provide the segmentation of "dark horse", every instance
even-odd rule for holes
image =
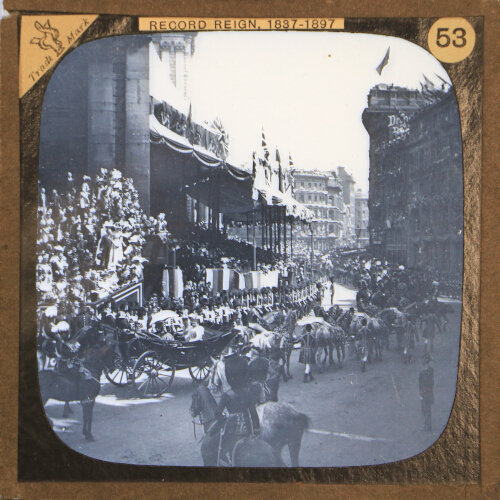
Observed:
[[[72,369],[62,373],[52,370],[43,370],[39,372],[39,381],[41,394],[43,405],[45,405],[49,398],[67,403],[71,401],[80,401],[82,405],[83,417],[83,433],[87,441],[94,441],[91,431],[93,408],[95,403],[95,399],[100,391],[100,380],[103,369],[111,365],[113,361],[114,345],[110,343],[98,348],[89,354],[81,363],[82,369]],[[65,414],[67,409],[65,405]]]
[[[283,448],[288,444],[292,467],[299,467],[298,459],[303,432],[309,428],[310,420],[307,416],[296,411],[290,404],[268,402],[257,407],[260,423],[260,441],[264,441],[272,447],[274,466],[285,466],[280,454]],[[199,415],[206,434],[212,426],[217,424],[215,413],[217,403],[209,390],[204,386],[200,386],[193,395],[190,411],[193,418]],[[210,455],[210,450],[204,450],[204,444],[209,440],[204,440],[201,451],[203,457]],[[252,466],[265,466],[256,464]],[[232,463],[236,465],[236,460]]]

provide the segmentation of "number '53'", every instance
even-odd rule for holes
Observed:
[[[466,29],[458,27],[452,31],[452,35],[454,35],[453,40],[450,37],[449,33],[449,28],[437,28],[437,37],[436,42],[437,46],[443,48],[448,47],[452,42],[452,45],[458,48],[464,47],[466,45],[467,41],[465,37],[466,35]]]

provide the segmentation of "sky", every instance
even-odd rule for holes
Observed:
[[[195,52],[192,59],[190,83],[193,114],[211,120],[219,115],[229,136],[229,161],[237,166],[251,166],[252,152],[261,148],[262,127],[273,159],[276,145],[286,166],[290,151],[296,169],[331,170],[343,165],[355,179],[357,187],[368,193],[369,137],[361,121],[361,115],[367,104],[367,95],[372,87],[380,83],[420,89],[419,81],[424,82],[423,73],[438,86],[442,83],[435,74],[449,82],[449,77],[441,65],[429,52],[407,41],[388,36],[327,32],[201,32],[195,38]],[[376,71],[389,46],[390,50],[389,60],[380,77]]]

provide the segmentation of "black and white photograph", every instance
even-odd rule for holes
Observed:
[[[424,48],[398,37],[343,32],[253,31],[209,32],[179,31],[113,36],[83,43],[60,59],[43,96],[39,141],[36,254],[37,348],[39,391],[52,432],[68,447],[87,457],[121,464],[203,467],[343,467],[387,464],[413,457],[432,447],[446,428],[456,394],[461,335],[464,228],[464,196],[460,115],[454,84],[440,62]],[[49,54],[58,52],[54,23],[40,24],[37,44]]]

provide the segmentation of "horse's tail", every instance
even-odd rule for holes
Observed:
[[[282,403],[291,410],[293,416],[294,424],[294,429],[299,429],[303,432],[309,429],[312,423],[311,419],[306,414],[298,412],[293,406],[288,403]]]
[[[312,420],[306,414],[300,413],[297,412],[297,428],[298,428],[302,429],[302,433],[309,429],[312,423]]]

